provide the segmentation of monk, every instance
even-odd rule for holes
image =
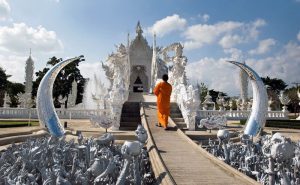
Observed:
[[[170,98],[172,90],[172,86],[167,82],[168,80],[168,75],[164,74],[162,77],[163,81],[156,85],[156,86],[154,89],[154,93],[157,97],[157,107],[158,109],[157,114],[158,118],[158,122],[157,126],[159,126],[159,127],[163,126],[165,130],[168,130],[168,118],[170,114]]]

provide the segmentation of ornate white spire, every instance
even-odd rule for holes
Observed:
[[[68,100],[67,102],[68,108],[73,107],[76,105],[77,93],[77,83],[75,79],[74,80],[72,83],[72,86],[71,93],[69,93]]]
[[[32,106],[33,102],[31,97],[32,89],[33,80],[34,66],[34,61],[32,60],[31,53],[31,48],[30,50],[29,57],[26,61],[25,72],[25,92],[24,94],[20,94],[19,97],[21,107],[28,108],[30,108]]]
[[[34,67],[34,62],[31,57],[31,50],[30,48],[30,53],[29,57],[26,61],[25,74],[25,93],[31,93],[32,91],[32,83],[33,79]]]
[[[138,37],[142,36],[143,31],[140,24],[140,21],[138,21],[136,28],[136,32],[138,36]]]

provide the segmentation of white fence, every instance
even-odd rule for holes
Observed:
[[[82,110],[83,109],[56,109],[57,114],[60,119],[89,119],[90,117],[90,115],[99,115],[102,113],[110,111],[107,109],[89,109],[91,110],[86,109]],[[22,108],[0,108],[0,119],[15,118],[28,119],[26,118],[36,119],[38,118],[37,111],[35,108],[28,109]]]
[[[91,114],[92,115],[99,115],[104,112],[108,112],[110,110],[106,109],[102,109],[98,110],[94,109],[87,110],[89,109],[56,109],[59,118],[64,119],[89,119]],[[17,118],[26,119],[30,117],[32,119],[36,119],[38,118],[36,109],[34,108],[30,109],[18,108],[0,108],[0,119],[13,118]],[[227,119],[230,120],[235,120],[246,119],[250,116],[250,111],[241,111],[231,110],[233,111],[228,110],[224,111],[214,110],[199,110],[197,115],[201,118],[205,118],[210,117],[216,115],[226,115]],[[267,119],[271,120],[288,119],[288,112],[276,111],[268,111],[267,115]]]
[[[230,120],[236,120],[247,119],[250,115],[251,112],[249,111],[243,111],[231,110],[233,111],[228,110],[224,111],[214,110],[202,110],[198,111],[198,116],[201,118],[205,118],[217,115],[226,115],[227,119]],[[267,119],[269,120],[273,120],[288,119],[288,112],[278,111],[268,111],[267,114]]]

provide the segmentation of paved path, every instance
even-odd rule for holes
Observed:
[[[193,146],[184,138],[176,131],[176,128],[166,131],[161,128],[154,126],[157,121],[156,114],[156,106],[152,103],[145,103],[145,113],[147,121],[155,143],[164,162],[171,175],[175,181],[179,185],[199,185],[203,184],[207,185],[214,184],[230,185],[237,184],[239,185],[250,184],[249,182],[239,177],[219,166],[204,156]]]

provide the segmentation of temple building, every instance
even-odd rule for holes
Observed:
[[[152,61],[154,60],[151,58],[156,56],[155,54],[157,51],[155,38],[153,42],[153,47],[149,46],[147,41],[143,35],[143,31],[139,21],[136,27],[136,35],[134,39],[129,43],[129,53],[130,69],[131,73],[130,75],[130,79],[129,92],[149,92],[151,84],[151,75]],[[155,58],[157,66],[157,74],[159,79],[164,73],[167,73],[167,68],[163,62],[163,61]]]

